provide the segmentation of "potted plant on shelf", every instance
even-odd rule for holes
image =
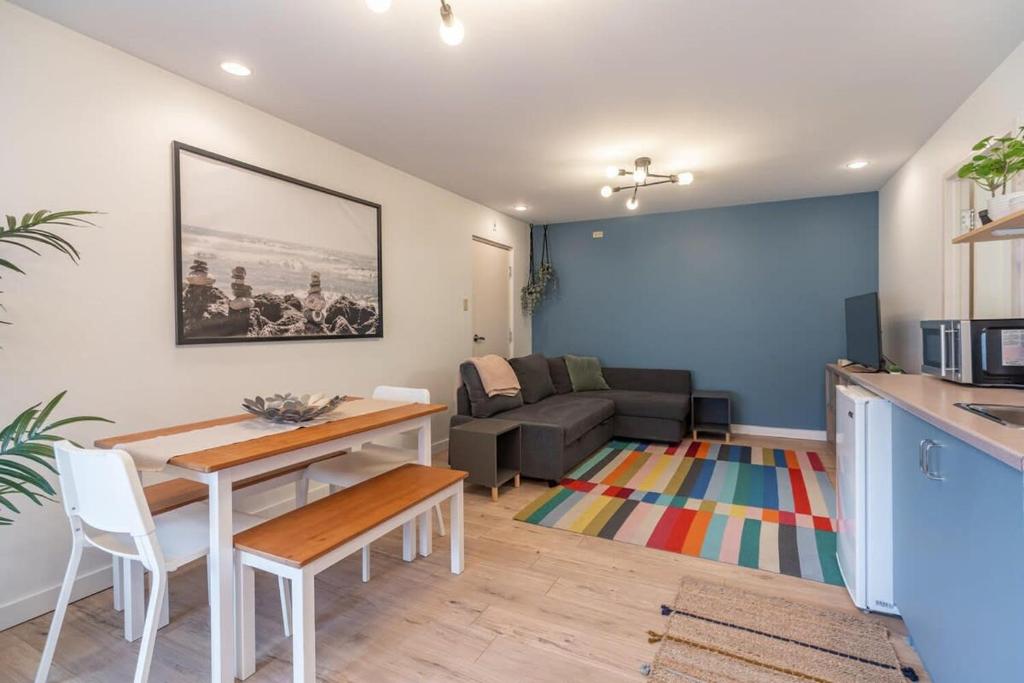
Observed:
[[[10,514],[21,514],[15,500],[25,498],[39,506],[50,500],[56,493],[45,474],[56,473],[52,443],[62,439],[56,431],[71,424],[90,421],[111,422],[103,418],[91,416],[77,416],[55,419],[50,418],[67,392],[62,391],[44,405],[38,403],[24,410],[9,424],[0,429],[0,526],[14,524]],[[0,246],[16,247],[40,256],[40,248],[45,247],[66,255],[76,264],[80,254],[71,243],[50,229],[54,226],[68,226],[79,227],[93,225],[84,217],[95,212],[69,211],[51,212],[43,210],[26,214],[19,222],[15,216],[6,215],[6,224],[0,223]],[[23,270],[7,257],[0,256],[0,273],[7,271],[24,274]],[[11,325],[9,321],[0,321],[0,324]]]
[[[989,136],[977,142],[971,150],[975,153],[971,160],[959,169],[958,178],[971,180],[990,194],[986,211],[979,212],[982,222],[987,223],[1024,209],[1024,192],[1015,192],[1007,193],[1015,176],[1024,170],[1024,125],[1014,133],[1000,137]]]

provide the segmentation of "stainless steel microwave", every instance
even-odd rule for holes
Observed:
[[[922,321],[922,372],[960,383],[982,386],[1008,386],[1024,388],[1024,319],[1014,319]]]

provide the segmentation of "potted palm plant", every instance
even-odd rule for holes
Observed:
[[[39,506],[50,500],[56,493],[45,474],[56,473],[52,443],[62,439],[58,432],[61,428],[77,423],[92,421],[110,421],[96,416],[76,416],[53,420],[53,415],[67,392],[62,391],[44,404],[38,403],[23,410],[8,424],[0,429],[0,526],[13,525],[14,519],[8,516],[21,513],[17,503],[23,498]],[[94,213],[78,210],[54,212],[42,210],[24,215],[20,221],[14,216],[6,215],[6,223],[0,223],[0,246],[6,245],[41,256],[41,249],[50,249],[66,255],[76,264],[80,254],[70,242],[53,231],[55,226],[80,227],[93,225],[84,217]],[[10,259],[14,256],[0,256],[0,273],[8,271],[24,275],[23,270]],[[10,321],[0,321],[0,324],[10,325]]]
[[[1014,133],[1003,136],[987,136],[974,145],[972,159],[958,170],[958,178],[971,180],[990,194],[986,211],[979,212],[983,223],[987,223],[1024,208],[1024,192],[1007,192],[1017,174],[1024,170],[1024,125]]]

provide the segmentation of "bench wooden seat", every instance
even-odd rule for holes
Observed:
[[[293,682],[310,683],[315,680],[315,637],[313,579],[315,575],[398,527],[403,527],[404,548],[403,557],[410,562],[415,556],[415,526],[417,517],[447,499],[452,500],[450,516],[451,572],[460,575],[464,565],[463,481],[468,475],[464,472],[412,464],[406,464],[234,535],[236,563],[236,676],[243,680],[255,672],[254,568],[291,580],[292,594]]]
[[[191,504],[208,500],[208,486],[203,483],[182,478],[177,478],[145,486],[143,490],[151,513],[155,516]],[[237,491],[292,475],[291,479],[298,481],[307,467],[311,464],[337,457],[343,453],[333,453],[322,457],[239,481],[233,484],[233,489]]]

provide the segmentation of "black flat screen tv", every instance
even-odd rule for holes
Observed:
[[[882,369],[882,358],[879,302],[877,292],[866,294],[845,299],[846,341],[846,357],[850,362],[874,369]]]

